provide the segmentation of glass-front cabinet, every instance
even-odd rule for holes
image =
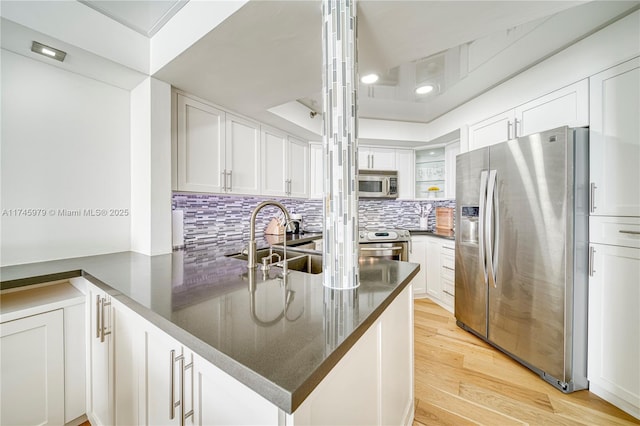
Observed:
[[[415,199],[455,199],[456,156],[460,151],[459,139],[455,139],[445,145],[415,149]]]
[[[435,198],[445,198],[445,192],[446,171],[445,158],[445,147],[439,147],[437,148],[428,148],[416,150],[415,155],[416,160],[415,175],[416,179],[415,196],[418,199]]]

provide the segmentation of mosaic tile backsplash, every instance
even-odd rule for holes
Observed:
[[[184,211],[184,236],[186,246],[198,243],[214,243],[223,240],[228,243],[248,241],[250,215],[257,204],[268,199],[274,199],[280,202],[292,213],[300,213],[303,217],[303,230],[322,232],[322,200],[310,200],[285,198],[211,195],[213,194],[176,193],[172,197],[172,209],[179,209]],[[455,200],[413,201],[385,200],[359,200],[359,227],[364,228],[386,228],[419,229],[419,214],[417,206],[433,205],[428,217],[428,230],[435,230],[435,207],[455,207]],[[256,237],[262,237],[268,223],[279,211],[276,207],[267,207],[259,213],[256,222]]]

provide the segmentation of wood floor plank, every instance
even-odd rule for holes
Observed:
[[[476,426],[480,424],[460,415],[443,409],[435,405],[425,401],[419,400],[419,403],[416,408],[414,426],[422,424],[432,426]]]
[[[582,426],[584,424],[570,418],[560,418],[551,412],[539,409],[530,404],[525,404],[504,394],[494,392],[486,388],[482,388],[469,383],[461,383],[459,396],[483,406],[492,408],[494,410],[508,415],[527,424],[537,425],[542,424],[551,424],[559,426]]]
[[[627,419],[616,416],[588,407],[583,406],[564,399],[551,397],[551,402],[554,408],[556,414],[560,417],[572,418],[581,417],[588,421],[587,425],[598,424],[628,426],[637,425],[639,423],[629,416]]]
[[[441,409],[460,416],[480,424],[509,426],[507,425],[525,425],[526,423],[513,418],[506,414],[495,411],[491,407],[483,406],[454,394],[446,392],[434,386],[426,385],[421,388],[420,401],[427,401],[431,404]]]
[[[469,424],[464,422],[469,421],[484,425],[523,424],[578,425],[640,425],[640,421],[586,390],[565,395],[533,372],[472,334],[463,330],[456,325],[454,316],[428,299],[415,300],[415,327],[414,332],[416,417],[414,425]]]

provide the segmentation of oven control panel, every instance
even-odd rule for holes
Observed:
[[[408,230],[361,230],[359,233],[359,241],[362,242],[387,241],[408,241],[410,238],[410,234]]]

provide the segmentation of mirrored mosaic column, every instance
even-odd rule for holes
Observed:
[[[324,129],[323,139],[324,155],[324,197],[323,201],[324,237],[323,261],[324,285],[336,289],[351,289],[359,286],[358,247],[357,131],[357,65],[356,42],[356,0],[322,0],[323,34],[323,107]]]

